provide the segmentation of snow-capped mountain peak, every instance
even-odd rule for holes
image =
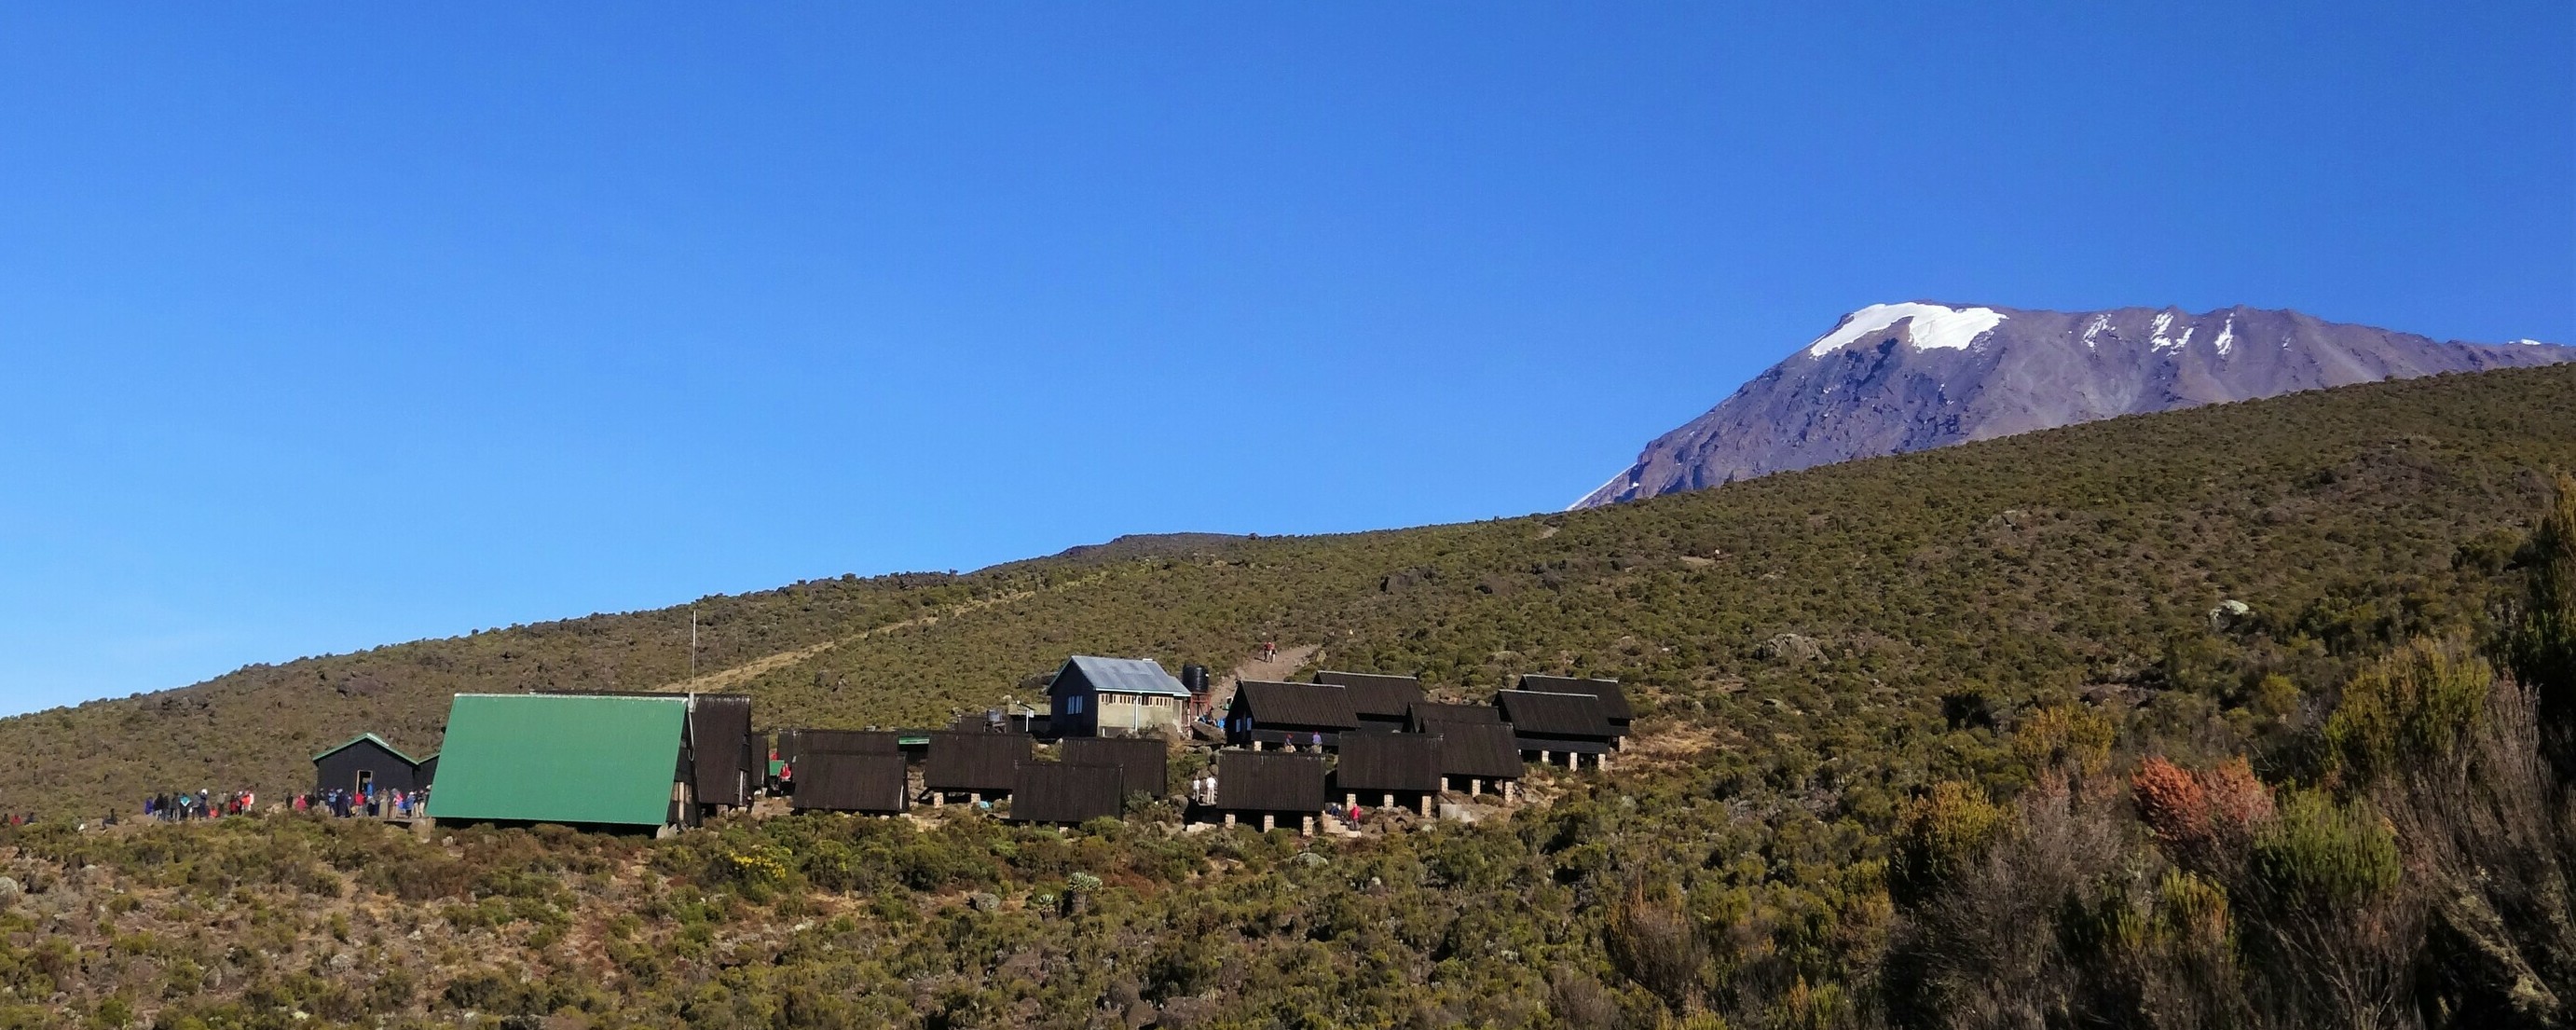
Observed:
[[[2576,349],[2525,339],[2506,346],[2440,342],[2418,335],[2323,321],[2297,312],[2236,307],[2195,315],[2170,307],[2058,312],[1915,302],[1865,306],[1703,415],[1648,444],[1633,465],[1573,505],[1585,508],[1862,457],[1910,451],[2105,418],[2386,379],[2576,360]]]
[[[1995,328],[2006,316],[1987,307],[1953,308],[1921,301],[1890,304],[1873,304],[1846,315],[1837,328],[1814,341],[1806,350],[1810,357],[1821,358],[1862,339],[1905,322],[1908,344],[1920,349],[1964,349],[1976,339]]]

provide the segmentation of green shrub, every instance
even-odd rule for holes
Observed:
[[[2338,803],[2324,791],[2306,790],[2290,793],[2278,805],[2275,817],[2257,832],[2252,848],[2253,873],[2267,900],[2277,907],[2314,912],[2347,911],[2388,898],[2396,891],[2403,871],[2395,833],[2365,800]]]
[[[1928,898],[1943,884],[1980,856],[2009,827],[2009,812],[1989,800],[1981,789],[1969,784],[1946,780],[1906,806],[1892,844],[1889,871],[1890,892],[1903,904]]]
[[[2408,764],[2445,758],[2481,715],[2496,674],[2483,658],[2465,654],[2460,646],[2415,641],[2369,667],[2345,686],[2341,704],[2325,724],[2325,737],[2333,767],[2357,785],[2370,783]]]

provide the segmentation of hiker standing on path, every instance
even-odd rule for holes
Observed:
[[[1272,661],[1276,659],[1277,653],[1277,645],[1272,641],[1265,641],[1260,644],[1261,661]]]

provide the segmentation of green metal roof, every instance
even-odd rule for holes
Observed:
[[[371,741],[402,760],[416,766],[421,760],[414,759],[372,732],[366,732],[314,755],[311,760],[317,762],[330,755],[362,742]]]
[[[659,826],[667,821],[687,716],[686,697],[458,694],[453,700],[429,813],[433,818],[510,820]]]

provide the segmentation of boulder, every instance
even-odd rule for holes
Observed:
[[[1779,633],[1764,641],[1756,650],[1757,656],[1765,659],[1799,663],[1823,659],[1824,653],[1822,643],[1809,637],[1793,633]]]

